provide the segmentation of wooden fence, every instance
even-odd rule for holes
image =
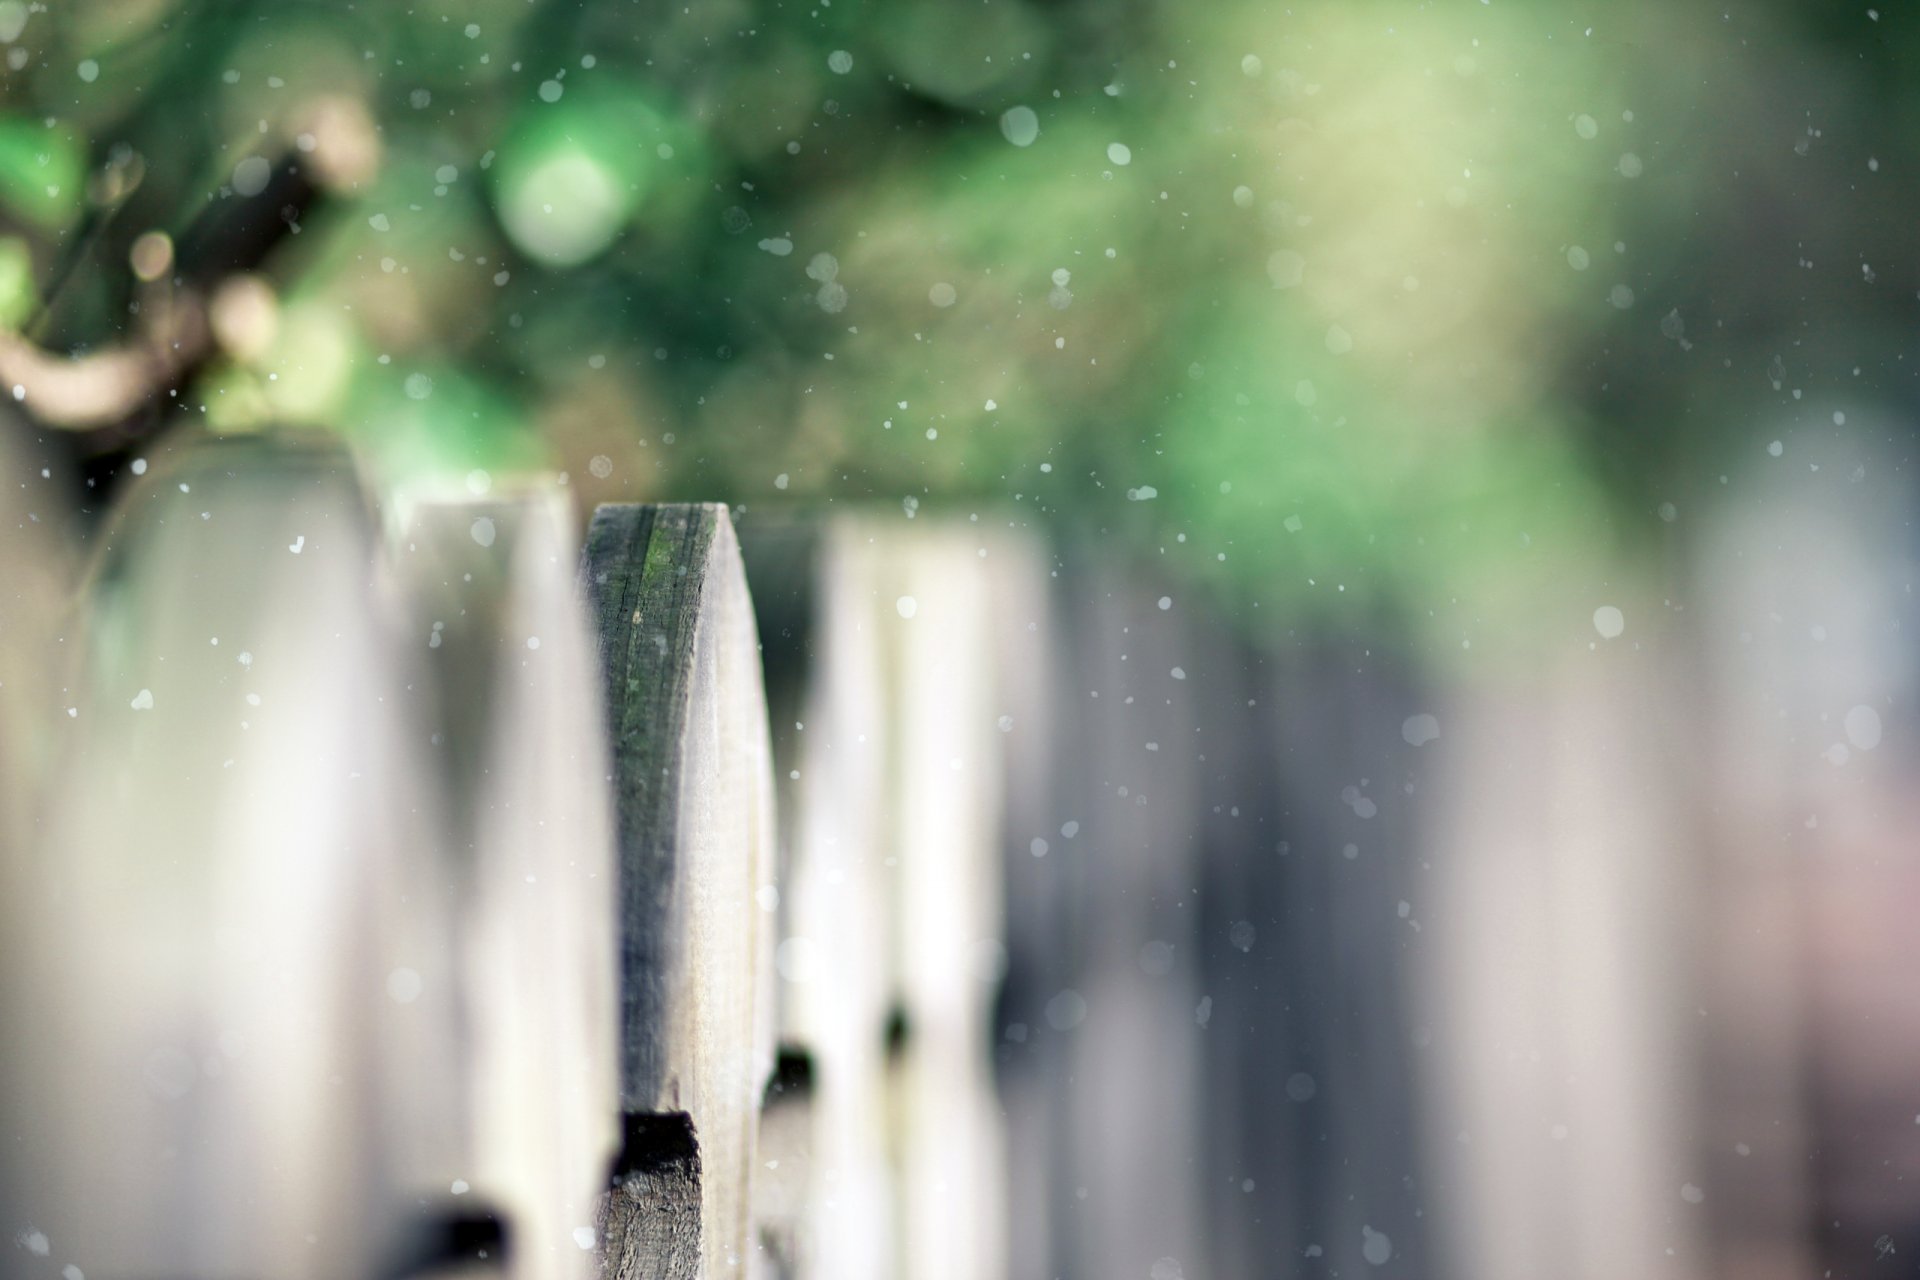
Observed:
[[[0,705],[9,729],[64,730],[52,749],[9,731],[0,752],[53,759],[46,775],[10,788],[0,966],[8,1037],[0,1067],[19,1124],[0,1160],[0,1207],[24,1228],[6,1260],[35,1275],[263,1277],[982,1277],[1000,1273],[1002,1193],[988,1026],[1005,954],[998,936],[1000,735],[979,716],[996,668],[983,636],[990,588],[968,538],[936,535],[880,549],[848,525],[798,526],[772,593],[821,620],[810,664],[783,673],[788,835],[776,834],[772,743],[755,615],[730,514],[723,506],[602,506],[577,551],[565,490],[554,480],[474,493],[399,492],[377,506],[349,456],[326,442],[255,439],[190,447],[133,483],[102,532],[78,617],[15,617]]]
[[[1909,697],[1906,530],[1855,501],[1852,457],[1823,457],[1833,490],[1749,498],[1702,519],[1701,592],[1683,615],[1621,590],[1628,635],[1455,680],[1306,626],[1259,646],[1111,551],[964,516],[731,512],[716,506],[602,507],[585,532],[559,479],[382,494],[334,444],[280,437],[159,449],[96,525],[67,517],[21,435],[0,442],[0,1275],[7,1280],[712,1277],[857,1280],[1255,1276],[1289,1265],[1350,1275],[1768,1277],[1910,1253],[1911,1105],[1896,1069],[1920,1027],[1896,996],[1913,963]]]

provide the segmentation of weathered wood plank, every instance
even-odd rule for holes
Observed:
[[[809,1163],[793,1253],[796,1275],[850,1280],[978,1278],[1003,1274],[1004,1177],[1001,1129],[992,1078],[991,1012],[1002,967],[1000,880],[1004,778],[1011,735],[1000,727],[1011,710],[1024,720],[1022,669],[1006,633],[1028,625],[1026,580],[1038,576],[1030,543],[971,525],[851,518],[822,523],[805,541],[812,561],[805,635],[786,638],[806,651],[808,691],[788,743],[795,772],[791,868],[782,886],[781,1037],[806,1053],[813,1069]],[[763,561],[774,573],[791,558],[774,546]],[[800,540],[790,529],[770,539]]]
[[[890,939],[884,792],[892,722],[879,630],[869,625],[874,602],[862,576],[840,569],[832,522],[756,518],[742,532],[766,647],[785,841],[780,889],[781,982],[776,983],[783,1051],[806,1072],[805,1098],[770,1099],[763,1129],[781,1186],[760,1198],[758,1228],[774,1241],[786,1275],[844,1280],[883,1280],[900,1275],[898,1205],[887,1073],[887,1030],[896,995]]]
[[[369,1274],[411,1218],[382,1150],[414,1126],[439,1123],[435,1093],[423,1083],[402,1105],[392,1083],[431,1039],[422,1020],[433,975],[392,908],[431,891],[410,873],[433,825],[404,792],[416,745],[402,725],[372,584],[378,538],[351,462],[333,447],[259,441],[197,447],[178,463],[156,467],[128,496],[88,592],[90,624],[70,640],[83,658],[62,725],[67,737],[31,863],[10,889],[27,909],[22,1006],[7,1033],[27,1047],[21,1078],[9,1082],[7,1158],[29,1172],[6,1219],[44,1233],[51,1261],[93,1275],[247,1275],[298,1280]],[[420,1004],[395,999],[401,969],[418,971]]]
[[[603,1266],[612,1278],[734,1274],[750,1266],[749,1212],[759,1102],[771,1068],[770,915],[758,898],[773,883],[772,799],[767,726],[752,608],[730,519],[721,506],[606,506],[597,511],[588,534],[582,573],[600,639],[609,720],[620,869],[621,1046],[622,1098],[628,1118],[620,1181],[605,1202],[601,1220]]]
[[[1677,698],[1660,647],[1632,659],[1570,647],[1571,652],[1505,663],[1495,676],[1455,687],[1435,710],[1445,735],[1418,751],[1418,794],[1431,797],[1426,830],[1430,864],[1415,918],[1425,926],[1416,974],[1422,1014],[1437,1030],[1426,1064],[1433,1147],[1446,1152],[1449,1211],[1438,1220],[1454,1273],[1504,1280],[1549,1273],[1575,1280],[1635,1273],[1667,1280],[1703,1277],[1698,1216],[1673,1211],[1688,1180],[1696,1117],[1685,1093],[1698,999],[1681,967],[1688,869],[1660,778],[1682,762],[1663,759],[1661,715]],[[1636,1245],[1656,1234],[1672,1244],[1650,1259]],[[1768,1125],[1791,1125],[1797,1116],[1769,1111]],[[1629,617],[1658,617],[1652,604]]]
[[[442,909],[461,1030],[444,1087],[462,1096],[461,1124],[433,1146],[442,1167],[424,1183],[435,1212],[450,1222],[493,1211],[507,1224],[510,1274],[523,1280],[581,1280],[595,1272],[591,1233],[619,1136],[614,860],[597,657],[575,586],[577,551],[565,489],[530,479],[485,497],[403,496],[395,505],[390,552],[405,616],[400,642],[419,676],[408,683],[408,710],[433,748],[425,781],[437,790],[447,826],[437,894],[418,910]]]
[[[790,988],[776,981],[772,991],[780,1057],[761,1109],[757,1171],[751,1213],[765,1280],[799,1280],[824,1273],[859,1280],[863,1270],[846,1264],[848,1248],[835,1249],[835,1266],[825,1270],[810,1218],[816,1201],[825,1196],[842,1208],[836,1238],[855,1248],[885,1226],[885,1211],[846,1176],[845,1162],[829,1134],[820,1104],[821,1038],[799,1024]],[[817,864],[802,853],[813,843],[815,823],[802,801],[813,781],[800,755],[811,715],[816,564],[820,524],[814,520],[759,512],[741,531],[741,545],[760,635],[776,785],[777,935],[784,938],[817,878],[808,871]],[[835,914],[837,938],[861,924],[855,903],[843,899]],[[883,967],[878,955],[863,973],[864,983],[876,984]],[[870,1126],[878,1134],[882,1122],[876,1113]],[[878,1177],[869,1185],[884,1189]]]
[[[1255,1214],[1230,1197],[1202,1196],[1202,1224],[1212,1271],[1232,1275],[1317,1246],[1329,1269],[1349,1275],[1381,1265],[1434,1274],[1433,1187],[1419,1108],[1427,1056],[1414,1029],[1426,1025],[1410,985],[1413,972],[1430,965],[1428,885],[1418,840],[1427,788],[1404,781],[1433,755],[1408,743],[1403,723],[1426,703],[1414,671],[1362,642],[1303,629],[1262,646],[1215,619],[1195,600],[1182,689],[1200,733],[1191,821],[1199,848],[1198,935],[1192,957],[1211,1015],[1200,1045],[1200,1187],[1251,1182]],[[1463,1158],[1448,1147],[1438,1156],[1451,1169]]]
[[[1012,714],[998,664],[999,592],[1022,568],[1017,547],[958,521],[916,528],[913,537],[846,529],[842,568],[864,576],[867,626],[875,628],[885,660],[885,698],[894,729],[886,771],[884,848],[898,861],[888,878],[895,990],[901,1017],[890,1030],[888,1070],[898,1108],[901,1273],[917,1280],[985,1280],[1005,1274],[1005,1154],[992,1073],[992,1011],[1005,964],[1001,879],[1004,734],[998,723]]]
[[[1026,830],[1011,833],[1005,867],[1011,950],[1003,1059],[1017,1187],[1013,1210],[1014,1272],[1081,1279],[1114,1275],[1212,1275],[1194,1171],[1200,1160],[1202,1032],[1198,1015],[1202,992],[1195,967],[1198,798],[1194,709],[1171,670],[1196,666],[1187,611],[1158,608],[1159,585],[1139,583],[1100,551],[1067,554],[1053,603],[1058,653],[1035,652],[1031,660],[1048,671],[1043,696],[1052,742],[1041,802],[1025,799]]]

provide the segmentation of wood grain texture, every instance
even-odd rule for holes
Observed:
[[[680,1112],[628,1116],[621,1157],[599,1221],[602,1274],[629,1280],[672,1280],[701,1274],[702,1213],[701,1162],[690,1115]]]
[[[602,506],[588,529],[583,581],[600,640],[614,781],[620,873],[622,1095],[630,1137],[660,1134],[645,1118],[684,1113],[691,1128],[693,1169],[630,1148],[622,1168],[652,1171],[624,1181],[608,1199],[601,1230],[609,1277],[733,1275],[751,1267],[748,1221],[758,1105],[772,1061],[770,916],[756,898],[773,878],[772,787],[765,706],[752,608],[730,518],[722,506]],[[680,1229],[688,1177],[698,1182],[700,1252],[690,1259]]]

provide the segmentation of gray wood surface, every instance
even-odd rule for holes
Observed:
[[[417,794],[443,814],[432,876],[437,892],[414,911],[436,913],[447,973],[420,1001],[422,1007],[442,993],[457,1015],[441,1089],[458,1097],[459,1113],[447,1130],[409,1143],[430,1223],[496,1212],[505,1222],[514,1280],[588,1280],[598,1269],[580,1231],[592,1228],[620,1135],[616,1051],[615,868],[598,659],[575,581],[579,546],[565,488],[528,477],[476,497],[462,490],[407,493],[393,503],[389,552],[403,612],[396,647],[409,665],[405,707],[432,750]]]
[[[602,506],[589,527],[582,573],[599,638],[606,688],[620,864],[621,1072],[627,1139],[617,1186],[602,1206],[602,1261],[610,1277],[683,1277],[751,1272],[757,1252],[748,1227],[758,1108],[772,1066],[771,922],[760,893],[773,887],[772,789],[765,705],[752,607],[730,518],[724,506]],[[687,1200],[697,1191],[697,1254],[691,1247],[696,1219]]]
[[[758,516],[743,531],[767,643],[789,845],[781,883],[780,999],[782,1050],[811,1069],[806,1109],[769,1107],[761,1130],[787,1194],[761,1196],[761,1231],[778,1240],[789,1275],[838,1280],[970,1280],[1007,1274],[1001,1234],[1005,1198],[1000,1116],[992,1084],[992,1009],[1002,964],[1000,888],[1005,777],[1015,742],[1033,741],[1028,720],[1046,570],[1031,541],[999,528],[923,518],[908,526],[896,513],[799,522]]]
[[[409,1069],[422,1007],[388,998],[395,972],[420,964],[388,907],[425,896],[413,854],[433,831],[403,790],[418,745],[402,724],[373,594],[378,532],[350,459],[336,448],[278,439],[203,444],[148,471],[100,533],[84,628],[67,633],[77,669],[56,720],[61,737],[39,838],[9,890],[27,912],[10,944],[27,1000],[0,1031],[22,1049],[8,1085],[8,1162],[20,1173],[4,1212],[9,1256],[25,1223],[49,1240],[48,1276],[69,1265],[88,1275],[241,1275],[304,1280],[368,1274],[411,1210],[380,1148],[423,1114],[395,1106],[394,1072]]]

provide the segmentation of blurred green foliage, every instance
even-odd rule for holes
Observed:
[[[176,234],[246,184],[239,166],[360,140],[367,152],[262,268],[279,301],[260,342],[233,344],[183,399],[183,414],[227,431],[316,422],[359,439],[393,479],[541,465],[565,471],[584,500],[678,497],[991,510],[1121,538],[1176,577],[1206,579],[1255,623],[1409,618],[1450,648],[1519,631],[1569,582],[1657,571],[1661,541],[1762,440],[1825,428],[1846,405],[1905,407],[1914,316],[1915,18],[1903,13],[1787,5],[1341,2],[1018,0],[667,4],[632,0],[200,3],[189,0],[0,0],[5,80],[0,129],[0,323],[19,326],[52,289],[40,336],[75,352],[115,342],[132,326],[128,247],[145,230]],[[115,158],[139,166],[130,194],[90,179]]]

